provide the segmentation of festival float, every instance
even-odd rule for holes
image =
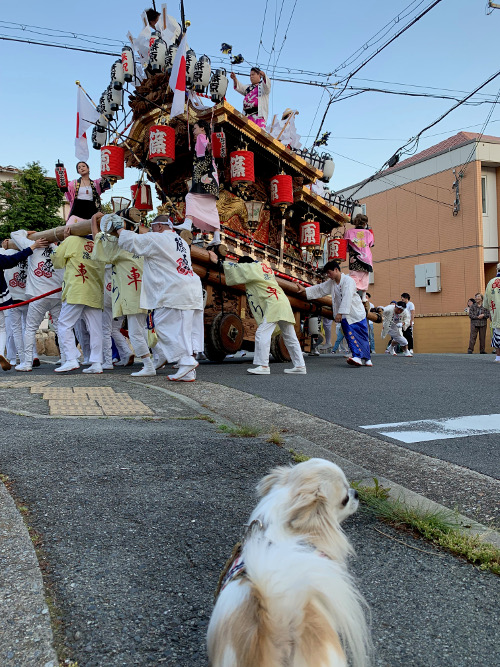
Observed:
[[[332,316],[330,299],[309,302],[297,293],[297,283],[308,285],[320,281],[319,270],[324,258],[346,260],[346,243],[342,238],[345,225],[350,223],[356,202],[347,201],[321,189],[323,196],[314,192],[315,184],[330,181],[334,166],[330,156],[313,150],[294,149],[249,120],[225,99],[229,83],[227,69],[212,69],[210,58],[188,48],[185,57],[185,102],[183,111],[172,118],[171,113],[175,84],[170,85],[177,53],[189,23],[182,17],[180,26],[167,12],[164,4],[159,23],[163,30],[147,29],[146,16],[142,42],[129,36],[130,44],[124,45],[121,58],[112,64],[110,82],[96,107],[100,115],[92,131],[92,144],[101,154],[101,174],[112,184],[124,178],[124,167],[139,170],[139,176],[131,191],[131,205],[140,211],[143,221],[152,207],[152,186],[161,202],[157,213],[169,215],[175,224],[183,223],[193,164],[192,126],[199,120],[208,121],[212,131],[212,153],[218,169],[220,189],[217,207],[221,223],[221,245],[215,248],[220,258],[237,259],[245,254],[268,264],[288,296],[296,317],[296,329],[304,344],[308,338],[301,323],[309,317]],[[193,229],[193,234],[180,232],[191,244],[192,264],[206,291],[205,322],[206,355],[216,362],[250,344],[258,327],[247,306],[244,286],[226,287],[221,266],[212,261],[207,250],[208,236]],[[276,360],[285,361],[290,358],[278,333],[274,338],[271,350]],[[223,43],[221,51],[231,54],[231,46]],[[64,181],[62,165],[58,164],[59,178]],[[231,63],[240,63],[243,56],[236,56]]]

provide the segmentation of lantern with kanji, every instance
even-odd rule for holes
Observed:
[[[116,181],[124,178],[124,148],[114,145],[108,145],[101,148],[101,176],[107,179],[110,183],[114,184]]]
[[[213,72],[210,84],[210,89],[211,101],[215,103],[221,102],[224,98],[227,90],[228,84],[228,80],[225,69],[217,69]]]
[[[121,60],[116,60],[113,64],[111,68],[111,83],[112,87],[116,90],[121,90],[123,87],[123,83],[125,82],[124,75],[123,65]]]
[[[162,173],[166,164],[172,163],[175,159],[175,131],[172,127],[161,124],[150,126],[149,135],[149,160],[158,164]]]
[[[316,220],[305,220],[300,223],[300,247],[313,251],[315,248],[320,247],[320,223]]]
[[[98,133],[105,133],[107,128],[109,124],[108,120],[104,114],[101,114],[96,123],[95,127]]]
[[[97,125],[93,128],[91,137],[92,141],[93,148],[96,150],[100,150],[102,146],[106,143],[106,132],[101,130],[103,129]]]
[[[197,62],[196,54],[193,49],[188,49],[186,56],[186,88],[192,88],[193,80],[195,69]]]
[[[124,81],[129,82],[133,81],[135,69],[134,60],[133,49],[127,45],[122,48],[122,64],[124,76]]]
[[[149,211],[153,210],[152,196],[151,189],[150,185],[142,182],[139,182],[131,186],[131,191],[132,195],[133,203],[132,205],[140,211],[145,213]]]
[[[207,88],[209,86],[211,73],[211,62],[209,57],[205,55],[202,55],[195,65],[193,79],[193,88],[196,92],[203,93]]]
[[[111,84],[108,89],[108,97],[110,97],[110,111],[115,112],[119,110],[123,103],[123,89],[117,90]]]
[[[272,178],[270,182],[270,190],[271,198],[270,196],[271,205],[283,208],[285,208],[293,203],[293,181],[291,176],[284,174],[279,174]]]
[[[254,163],[254,153],[247,150],[238,150],[230,153],[230,176],[231,184],[245,186],[255,182]]]
[[[114,112],[111,107],[113,99],[112,96],[112,90],[110,85],[103,93],[104,101],[104,112],[103,110],[105,116],[108,120],[112,120]]]
[[[342,238],[330,238],[328,241],[328,261],[335,260],[345,260],[347,255],[347,240]]]
[[[62,162],[58,161],[56,164],[55,169],[56,182],[58,187],[62,192],[66,192],[68,189],[68,179],[66,170]]]
[[[213,132],[211,136],[212,152],[213,158],[222,158],[226,157],[227,153],[226,134],[222,131],[220,132]]]
[[[167,45],[161,37],[157,37],[153,42],[149,50],[149,66],[153,74],[160,73],[165,70],[166,62]]]
[[[175,59],[178,47],[174,45],[170,45],[167,50],[165,58],[165,66],[167,74],[171,74],[173,63]]]

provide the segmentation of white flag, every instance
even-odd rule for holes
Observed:
[[[181,114],[184,112],[185,104],[186,82],[186,35],[185,33],[176,54],[171,73],[169,84],[174,93],[170,116],[172,118]]]
[[[82,90],[78,85],[77,96],[77,117],[76,124],[75,155],[78,161],[87,161],[89,157],[89,153],[87,141],[86,130],[95,124],[100,115]]]

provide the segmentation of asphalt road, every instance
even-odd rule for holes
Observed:
[[[272,466],[290,461],[288,451],[259,439],[242,439],[220,434],[215,424],[185,418],[196,415],[185,404],[157,390],[115,384],[118,391],[140,392],[141,400],[168,419],[162,421],[110,419],[50,419],[3,413],[0,437],[0,471],[13,479],[15,492],[30,510],[30,523],[41,533],[56,601],[63,613],[65,641],[79,667],[166,665],[170,667],[206,667],[205,634],[219,573],[254,505],[254,484]],[[497,663],[498,579],[403,533],[395,531],[365,514],[357,514],[344,526],[358,553],[350,566],[370,606],[375,652],[373,664],[380,667],[491,666]],[[24,407],[34,413],[43,400],[26,389],[9,389],[8,405]],[[102,377],[77,376],[57,380],[57,384],[102,385]],[[322,378],[321,364],[312,363],[308,380]],[[222,369],[200,368],[200,375],[207,376]],[[0,655],[0,662],[7,667],[17,664]],[[106,385],[117,381],[106,377]]]
[[[374,368],[354,368],[347,365],[342,355],[323,355],[319,357],[306,357],[307,375],[290,376],[283,374],[284,364],[271,363],[271,376],[254,376],[245,372],[252,362],[246,359],[226,361],[222,364],[202,363],[198,372],[199,378],[248,392],[349,428],[362,431],[416,451],[468,468],[495,478],[500,479],[500,432],[487,434],[472,433],[467,436],[408,443],[383,435],[384,428],[367,430],[360,427],[371,425],[499,414],[500,364],[493,363],[494,355],[416,355],[412,358],[379,354],[373,356]]]

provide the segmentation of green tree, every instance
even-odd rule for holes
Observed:
[[[4,238],[9,236],[11,232],[20,229],[41,231],[63,225],[64,221],[59,214],[59,210],[63,202],[63,195],[57,186],[55,181],[47,178],[47,173],[38,162],[31,162],[15,176],[15,180],[0,182],[0,235]]]

